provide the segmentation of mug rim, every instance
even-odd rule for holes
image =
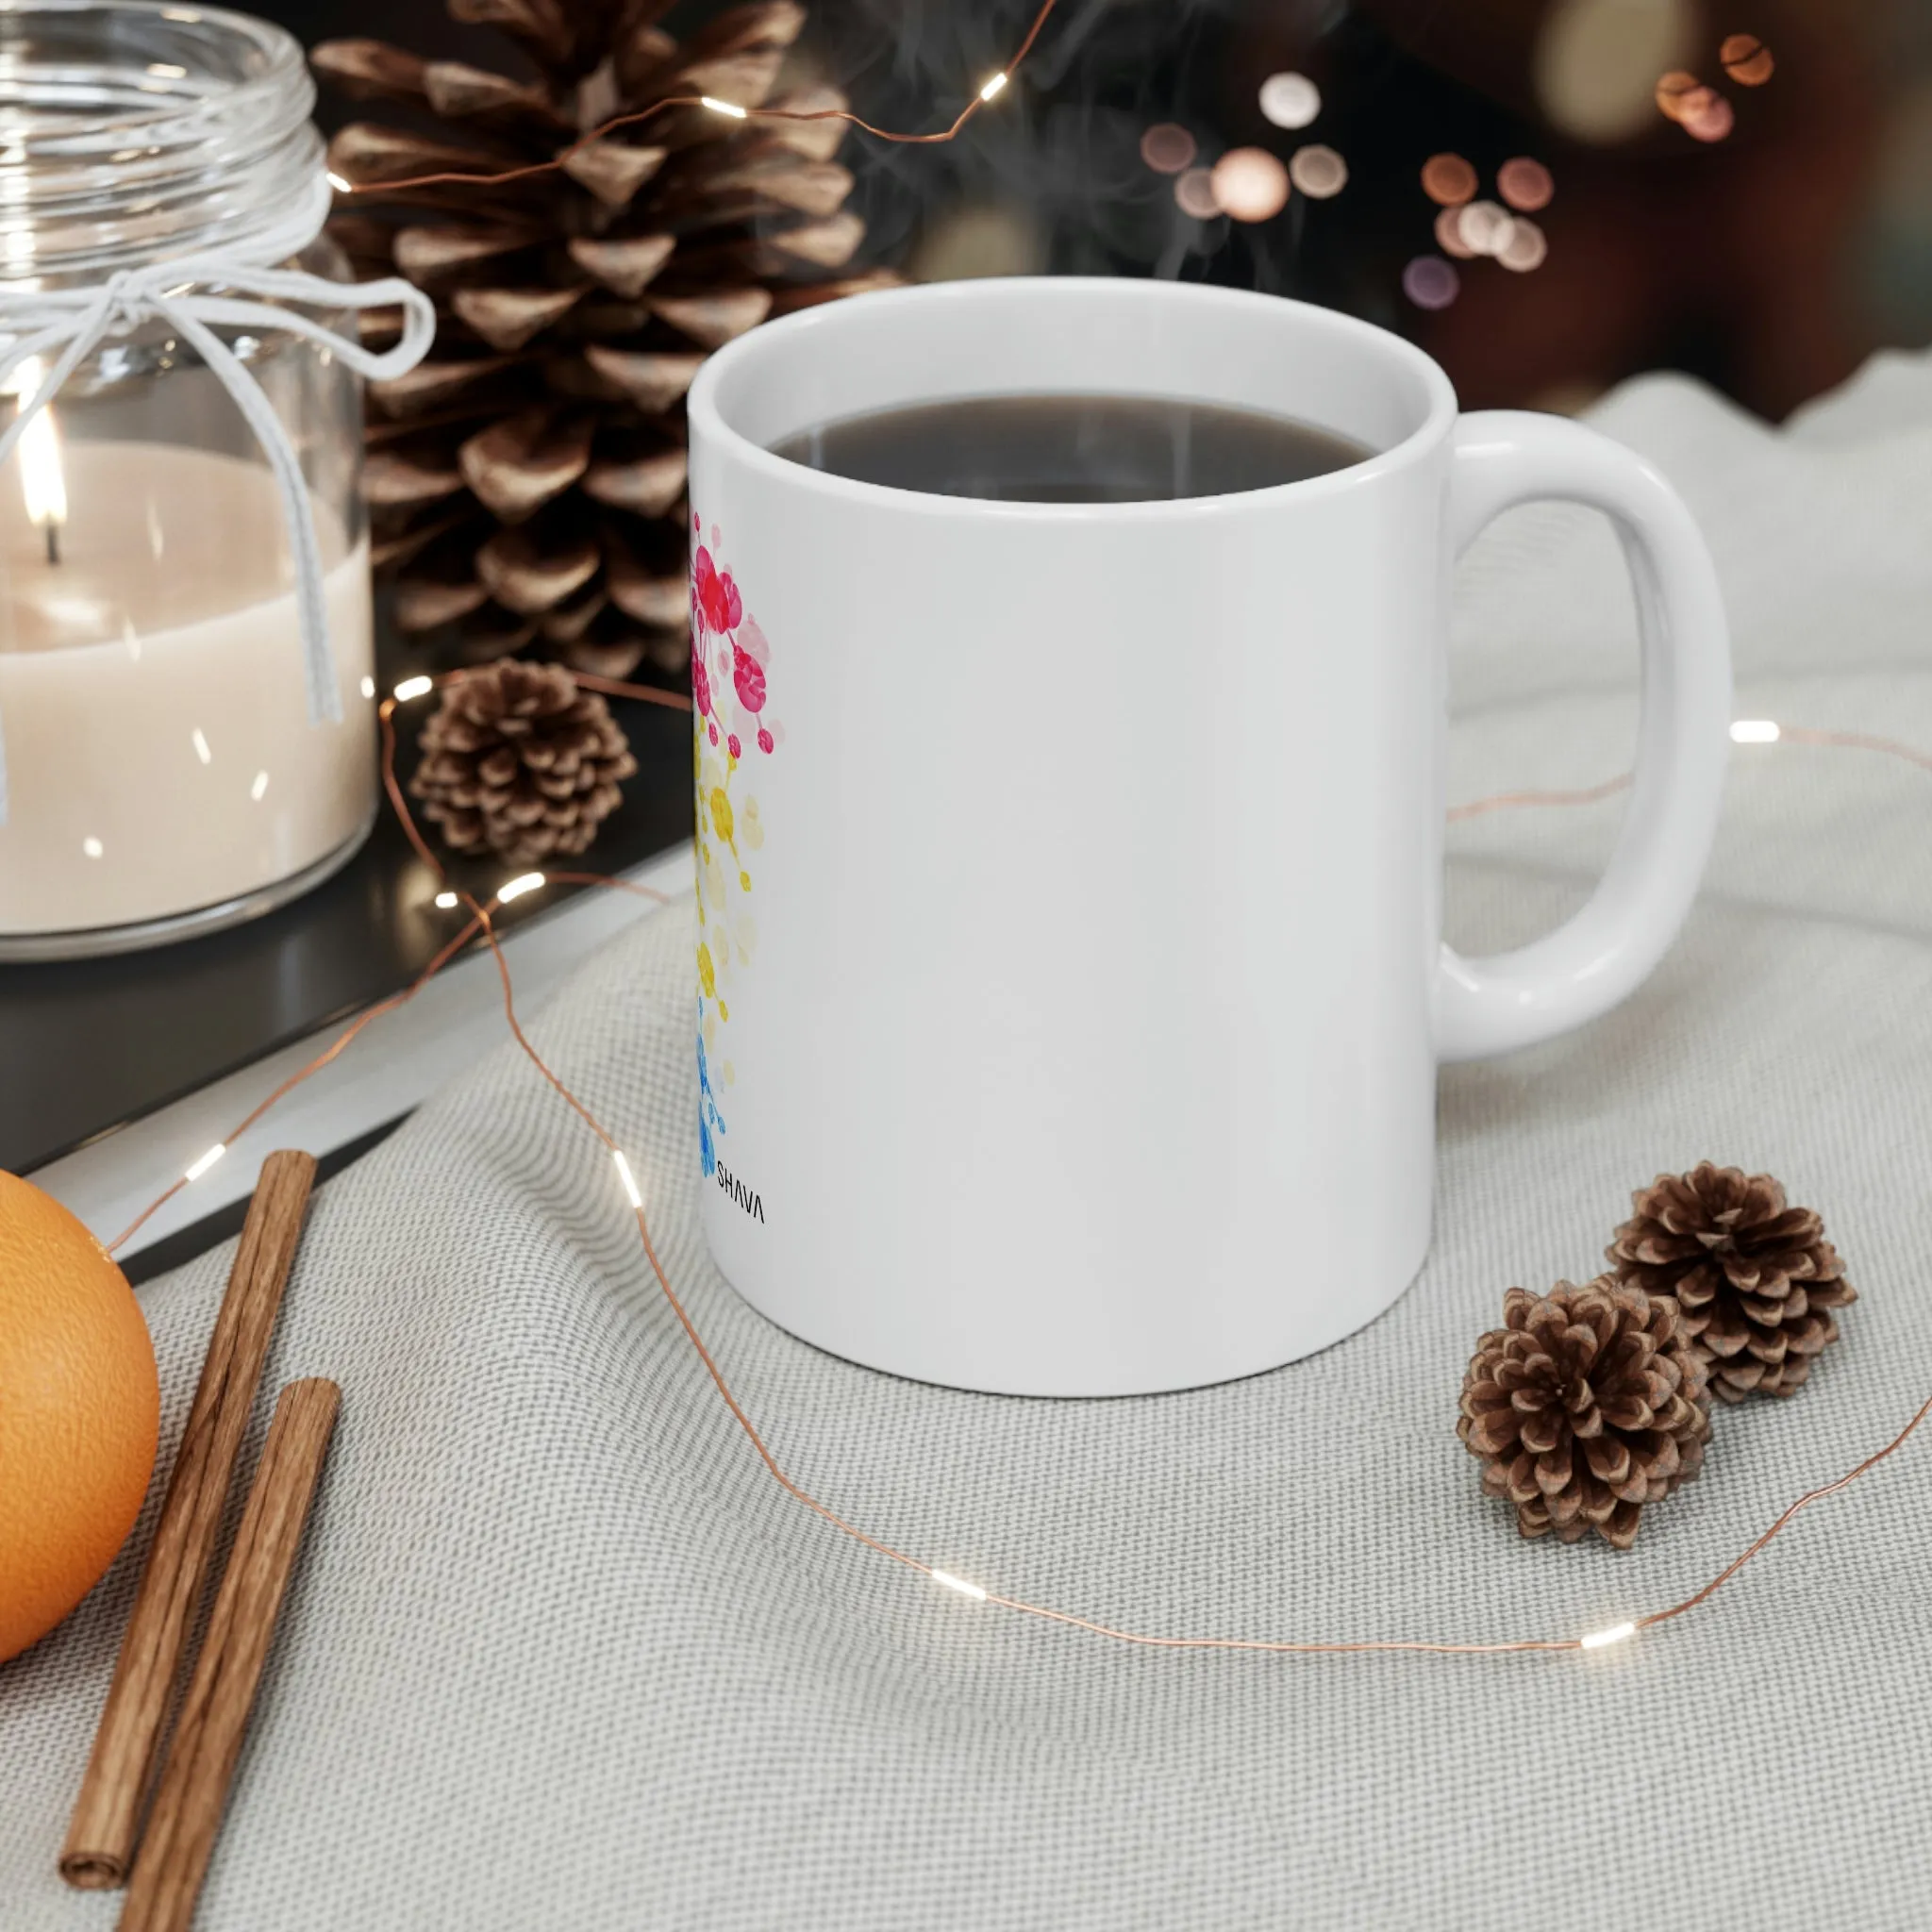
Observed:
[[[1419,346],[1374,324],[1314,304],[1248,290],[1131,277],[1032,275],[982,277],[872,291],[812,307],[753,328],[707,358],[688,395],[688,415],[693,440],[700,434],[741,462],[780,483],[861,505],[981,519],[1123,522],[1225,514],[1231,506],[1283,506],[1361,487],[1410,464],[1447,436],[1460,408],[1446,372]],[[853,310],[874,314],[885,305],[915,310],[931,305],[990,300],[997,291],[1103,291],[1119,299],[1200,308],[1268,306],[1278,312],[1283,326],[1323,330],[1405,365],[1422,383],[1429,402],[1423,422],[1387,449],[1322,475],[1257,489],[1191,497],[1092,503],[1037,502],[960,496],[868,482],[816,469],[778,454],[730,424],[719,403],[719,391],[740,368],[815,330],[833,336]]]

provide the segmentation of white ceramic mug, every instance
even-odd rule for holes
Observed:
[[[1725,622],[1708,553],[1680,499],[1638,456],[1569,421],[1516,412],[1459,416],[1448,378],[1414,346],[1336,313],[1246,292],[1150,282],[1058,278],[977,281],[878,293],[816,308],[743,336],[707,363],[690,395],[699,811],[702,1220],[713,1257],[742,1296],[784,1328],[845,1357],[907,1375],[988,1391],[1086,1396],[1176,1389],[1265,1371],[1335,1341],[1377,1316],[1415,1275],[1430,1237],[1436,1064],[1541,1041],[1611,1008],[1651,972],[1690,904],[1719,811],[1730,703]],[[1454,558],[1503,508],[1550,497],[1604,509],[1623,533],[1641,612],[1643,713],[1636,780],[1622,838],[1594,898],[1559,931],[1501,958],[1460,958],[1440,941],[1446,636]],[[1025,391],[1176,396],[1288,415],[1368,445],[1369,459],[1314,479],[1224,497],[1108,505],[1021,504],[914,493],[824,475],[771,454],[769,444],[831,419],[932,400]]]

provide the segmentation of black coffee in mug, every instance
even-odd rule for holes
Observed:
[[[1035,503],[1123,503],[1224,495],[1304,480],[1354,465],[1372,454],[1359,444],[1288,417],[1186,400],[1136,395],[1046,393],[954,399],[856,415],[805,430],[774,445],[775,454],[812,469],[869,483],[931,494]]]

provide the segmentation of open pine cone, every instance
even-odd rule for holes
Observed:
[[[1709,1427],[1705,1371],[1681,1325],[1676,1305],[1602,1277],[1582,1288],[1559,1281],[1544,1298],[1513,1287],[1505,1297],[1505,1326],[1483,1336],[1465,1374],[1457,1432],[1471,1453],[1484,1460],[1483,1490],[1514,1505],[1522,1536],[1575,1541],[1592,1530],[1619,1550],[1629,1547],[1638,1533],[1641,1510],[1699,1474]]]
[[[1839,1336],[1833,1311],[1857,1298],[1815,1211],[1788,1206],[1783,1187],[1769,1174],[1751,1175],[1707,1161],[1684,1175],[1663,1175],[1633,1195],[1634,1215],[1618,1231],[1606,1255],[1620,1280],[1677,1301],[1685,1328],[1708,1368],[1714,1393],[1732,1404],[1754,1392],[1788,1397],[1807,1380],[1813,1357]]]
[[[425,723],[420,736],[421,760],[408,787],[455,852],[488,850],[517,865],[586,851],[601,823],[621,803],[620,782],[637,771],[626,739],[601,695],[581,691],[564,668],[508,661],[475,670],[444,687],[439,710]]]
[[[670,95],[708,94],[749,108],[768,103],[807,14],[797,0],[765,0],[721,14],[681,44],[655,24],[670,0],[446,0],[458,22],[499,27],[517,42],[533,76],[515,78],[362,40],[325,42],[311,56],[320,75],[354,94],[404,108],[403,122],[346,126],[330,144],[329,166],[362,192],[330,227],[362,275],[400,273],[436,299],[440,336],[431,358],[402,378],[373,386],[367,483],[377,568],[396,583],[396,620],[406,633],[451,639],[458,658],[479,662],[534,646],[582,669],[623,677],[644,658],[672,673],[688,661],[683,397],[706,354],[773,314],[894,279],[885,273],[815,281],[849,262],[864,229],[844,207],[853,176],[833,159],[846,129],[840,121],[743,122],[698,107],[674,108],[578,149],[559,169],[500,184],[444,183],[384,194],[381,184],[434,172],[489,173],[553,159],[593,127]],[[769,103],[805,110],[843,107],[842,96],[824,86],[802,86]],[[378,343],[394,335],[400,318],[375,314],[368,333]]]

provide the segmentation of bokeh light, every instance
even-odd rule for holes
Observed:
[[[1505,161],[1498,170],[1497,186],[1501,199],[1511,208],[1520,212],[1535,212],[1548,206],[1554,195],[1554,181],[1549,170],[1541,163],[1532,158],[1520,157]]]
[[[1473,165],[1459,155],[1444,153],[1433,156],[1425,162],[1422,171],[1423,188],[1431,199],[1445,207],[1454,207],[1468,201],[1475,194],[1479,179]]]
[[[1445,255],[1460,259],[1474,258],[1474,251],[1463,242],[1460,232],[1460,220],[1462,209],[1458,207],[1450,207],[1440,209],[1435,222],[1435,236],[1438,245]]]
[[[1212,176],[1208,169],[1190,168],[1180,175],[1174,184],[1174,199],[1184,212],[1202,220],[1211,219],[1222,212],[1216,194]]]
[[[1674,121],[1680,120],[1685,101],[1694,94],[1706,91],[1693,74],[1683,70],[1673,70],[1660,75],[1655,88],[1655,103],[1659,112]]]
[[[1613,144],[1640,132],[1650,117],[1657,75],[1683,63],[1699,39],[1701,8],[1691,0],[1550,0],[1542,7],[1532,60],[1532,81],[1537,98],[1554,126],[1572,138],[1593,144]]]
[[[1715,90],[1704,84],[1695,84],[1675,97],[1671,117],[1683,125],[1708,112],[1719,97]]]
[[[1275,155],[1260,147],[1246,146],[1229,150],[1214,164],[1210,178],[1212,195],[1222,211],[1242,223],[1263,223],[1280,212],[1290,197],[1291,182],[1288,169]]]
[[[1437,256],[1422,256],[1411,260],[1404,270],[1402,280],[1405,295],[1418,307],[1431,311],[1445,308],[1456,300],[1460,285],[1459,275],[1452,263]]]
[[[1193,162],[1197,150],[1196,140],[1188,129],[1175,124],[1162,123],[1147,127],[1141,140],[1140,150],[1144,163],[1153,171],[1166,175],[1179,175]]]
[[[1680,125],[1696,140],[1706,142],[1720,142],[1731,133],[1734,124],[1734,110],[1728,99],[1711,89],[1699,90],[1694,104],[1687,103],[1680,115]]]
[[[1499,256],[1508,246],[1516,222],[1500,204],[1487,199],[1470,203],[1458,210],[1457,230],[1462,242],[1474,255]]]
[[[1541,266],[1548,254],[1547,238],[1539,224],[1520,215],[1512,220],[1510,235],[1495,255],[1504,268],[1519,273],[1527,273]]]
[[[1270,75],[1259,89],[1258,103],[1263,116],[1275,126],[1290,129],[1300,129],[1311,124],[1320,113],[1322,102],[1319,90],[1313,81],[1300,73],[1283,72]]]
[[[1312,199],[1330,198],[1340,193],[1348,181],[1348,168],[1343,157],[1333,148],[1323,144],[1310,144],[1298,149],[1289,162],[1289,175],[1294,190]]]
[[[1749,87],[1760,86],[1771,78],[1774,69],[1774,62],[1769,48],[1754,34],[1737,33],[1726,37],[1720,47],[1720,58],[1726,74],[1737,84]]]

